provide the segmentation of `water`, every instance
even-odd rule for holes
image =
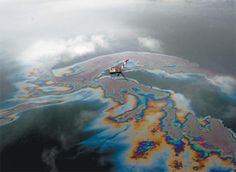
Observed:
[[[37,58],[46,64],[51,63],[56,66],[65,66],[86,59],[101,55],[125,51],[142,51],[162,53],[181,57],[197,63],[202,67],[218,75],[230,75],[235,77],[236,51],[235,0],[229,0],[187,0],[165,1],[161,0],[119,1],[101,1],[97,2],[83,1],[41,1],[37,2],[25,0],[19,1],[0,1],[0,102],[13,97],[16,90],[14,83],[24,78],[20,74],[26,62],[31,61],[29,65],[33,67],[36,63],[34,59],[39,53],[44,55]],[[102,171],[114,169],[112,163],[101,163],[102,157],[109,157],[115,150],[106,153],[93,150],[87,150],[76,157],[77,150],[85,150],[78,145],[81,140],[85,139],[96,133],[82,133],[81,130],[99,113],[95,112],[103,106],[95,103],[87,105],[75,102],[57,106],[36,109],[24,113],[21,118],[10,124],[0,127],[0,143],[1,158],[0,167],[1,171],[8,170],[35,170],[44,171],[56,168],[60,170],[93,170],[98,169]],[[218,89],[211,86],[202,79],[197,78],[193,81],[181,81],[158,78],[151,80],[147,78],[145,73],[140,72],[136,73],[127,73],[127,77],[131,76],[136,79],[148,84],[182,93],[192,101],[192,107],[198,116],[210,115],[216,118],[222,119],[226,127],[236,131],[234,123],[236,109],[235,101],[230,99],[219,93]],[[74,54],[67,51],[70,46],[79,51]],[[92,38],[97,35],[103,35],[99,41]],[[82,41],[74,41],[78,36]],[[82,114],[90,114],[86,119]],[[138,40],[149,40],[147,43]],[[95,165],[93,169],[89,162]],[[199,92],[192,92],[195,88]]]
[[[67,103],[62,106],[51,106],[37,109],[22,113],[20,118],[12,123],[0,127],[0,137],[5,139],[2,139],[0,144],[1,160],[1,165],[0,167],[1,171],[6,171],[10,170],[17,171],[45,171],[53,169],[54,163],[61,170],[91,170],[91,162],[98,165],[93,166],[94,169],[108,169],[113,166],[106,163],[103,167],[99,162],[100,157],[105,155],[94,150],[84,150],[77,156],[78,151],[84,149],[80,146],[80,142],[96,134],[99,131],[89,132],[83,132],[82,129],[89,124],[92,120],[98,116],[98,112],[105,104],[98,101],[86,102],[76,101],[74,102]],[[82,164],[78,167],[78,162]]]

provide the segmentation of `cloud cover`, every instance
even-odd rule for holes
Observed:
[[[138,39],[137,39],[140,46],[149,49],[147,50],[155,51],[153,50],[160,51],[161,51],[161,42],[156,39],[149,37],[138,37]]]
[[[215,76],[214,77],[209,79],[210,83],[220,88],[222,92],[223,92],[229,95],[235,95],[236,97],[236,79],[232,78],[234,77],[228,76],[217,76],[219,75]]]
[[[20,59],[24,59],[23,61],[28,64],[30,64],[40,62],[46,62],[50,61],[51,63],[55,63],[59,61],[69,61],[80,56],[82,56],[90,53],[94,53],[99,48],[103,48],[105,49],[109,47],[109,44],[104,35],[93,35],[89,37],[83,36],[77,36],[73,38],[67,39],[44,40],[42,40],[37,41],[31,46],[20,54]]]

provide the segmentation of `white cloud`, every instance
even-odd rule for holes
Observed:
[[[191,105],[191,101],[184,96],[183,94],[177,93],[173,93],[172,97],[174,100],[177,108],[178,106],[179,110],[183,111],[184,112],[192,112]]]
[[[74,38],[68,39],[45,40],[40,40],[36,42],[26,50],[25,51],[21,53],[20,58],[25,60],[22,60],[28,64],[30,64],[40,62],[48,62],[49,59],[51,63],[55,63],[57,61],[67,61],[71,60],[76,57],[85,55],[90,53],[94,53],[98,48],[108,48],[108,45],[109,46],[107,41],[103,35],[94,35],[90,37],[80,36],[78,36]]]
[[[159,51],[161,50],[161,42],[155,39],[148,37],[139,37],[138,40],[139,45],[142,47],[146,48],[150,50],[154,50]]]
[[[209,79],[209,80],[213,85],[218,86],[221,90],[223,92],[230,95],[236,93],[236,80],[233,78],[229,76],[216,76],[214,77]]]
[[[159,70],[155,69],[157,70],[147,70],[147,71],[156,75],[157,75],[167,78],[176,79],[183,80],[192,79],[193,77],[191,73],[169,73],[163,70]]]

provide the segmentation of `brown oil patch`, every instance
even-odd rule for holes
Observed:
[[[174,159],[176,160],[172,160],[169,164],[170,169],[171,167],[171,171],[177,171],[183,169],[183,164],[182,160],[178,159]]]
[[[154,137],[144,138],[142,137],[138,139],[131,140],[131,144],[132,146],[129,151],[128,158],[128,162],[133,165],[137,163],[144,165],[150,165],[153,161],[154,160],[153,155],[158,152],[161,151],[163,151],[167,144],[166,143],[164,137],[165,139],[165,133],[161,132],[163,133],[160,133]],[[142,154],[137,154],[141,142],[145,141],[149,142],[149,141],[154,143],[154,146],[147,151]]]

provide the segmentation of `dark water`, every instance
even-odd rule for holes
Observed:
[[[105,104],[98,101],[88,102],[81,102],[77,101],[75,102],[69,103],[62,105],[45,107],[33,110],[23,113],[19,119],[14,122],[0,128],[0,136],[1,140],[0,147],[1,162],[0,169],[2,171],[47,171],[56,169],[60,171],[92,171],[96,170],[101,171],[108,171],[114,166],[108,161],[105,163],[101,163],[101,159],[110,156],[114,153],[114,149],[109,152],[101,152],[96,149],[87,148],[80,145],[80,142],[87,139],[100,131],[94,131],[86,132],[81,129],[85,127],[98,115],[98,112]]]
[[[54,139],[49,136],[53,133],[42,134],[40,131],[33,129],[28,134],[15,141],[11,143],[7,146],[1,151],[1,165],[0,167],[1,171],[49,171],[53,169],[60,171],[109,171],[114,167],[111,162],[101,163],[101,158],[108,157],[115,154],[112,152],[99,152],[98,150],[88,149],[81,148],[78,144],[78,146],[71,145],[66,149],[62,149],[61,143],[58,139]],[[45,155],[45,151],[50,152]],[[79,136],[82,137],[81,133]],[[55,153],[53,156],[53,151]]]

